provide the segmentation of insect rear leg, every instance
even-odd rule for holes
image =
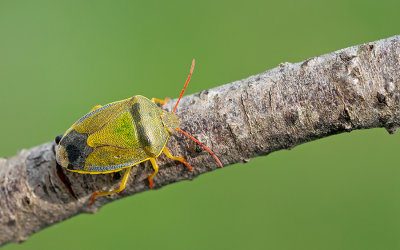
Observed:
[[[89,112],[89,113],[102,107],[102,105],[96,105],[96,106],[92,108]]]
[[[133,166],[126,168],[124,175],[119,188],[115,190],[108,192],[94,192],[92,196],[89,204],[90,206],[93,204],[96,197],[104,196],[119,192],[120,192],[125,189],[129,175],[130,175],[130,171],[132,167]]]
[[[164,153],[167,157],[177,161],[179,161],[185,165],[189,170],[193,170],[193,168],[188,164],[184,158],[180,157],[173,156],[167,148],[168,147],[164,146],[163,151]]]
[[[164,99],[165,100],[154,98],[153,98],[150,100],[154,103],[156,103],[156,102],[161,104],[164,105],[171,99],[167,97]]]

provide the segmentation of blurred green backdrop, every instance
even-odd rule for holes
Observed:
[[[192,58],[196,58],[196,68],[187,94],[238,80],[274,67],[283,62],[295,62],[353,45],[385,38],[400,33],[400,1],[283,1],[217,1],[213,0],[187,1],[0,1],[0,139],[0,156],[13,156],[19,149],[32,147],[53,139],[94,106],[140,94],[149,97],[177,97],[188,72]],[[254,159],[248,164],[238,164],[203,175],[193,181],[174,184],[157,191],[145,192],[107,205],[94,215],[81,215],[36,233],[23,244],[9,244],[1,249],[259,249],[386,249],[400,249],[400,165],[400,134],[389,135],[383,128],[334,136],[299,146],[292,150],[276,152],[268,156]]]

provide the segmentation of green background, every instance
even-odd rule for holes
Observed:
[[[277,66],[280,62],[295,62],[350,46],[400,34],[400,1],[214,1],[17,1],[0,1],[0,156],[13,156],[19,149],[28,148],[49,141],[62,132],[94,106],[140,94],[149,97],[177,97],[186,78],[192,58],[196,58],[196,67],[187,94],[210,88],[247,77]],[[290,151],[281,151],[253,159],[247,164],[237,164],[203,175],[191,182],[187,181],[170,185],[159,190],[142,193],[107,205],[94,215],[80,215],[35,234],[22,244],[9,244],[1,249],[271,249],[400,249],[400,165],[400,134],[390,135],[383,129],[373,129],[334,136],[299,146]]]

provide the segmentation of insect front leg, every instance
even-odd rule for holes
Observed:
[[[193,170],[193,168],[188,164],[184,158],[180,157],[173,156],[167,148],[168,147],[164,146],[163,151],[165,155],[169,158],[174,160],[179,161],[185,165],[189,170]]]
[[[115,193],[120,192],[125,189],[127,182],[132,166],[127,168],[126,169],[124,175],[119,188],[115,190],[108,192],[94,192],[92,196],[89,204],[90,206],[93,204],[96,197],[109,195]]]

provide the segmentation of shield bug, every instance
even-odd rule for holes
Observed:
[[[166,146],[168,139],[175,131],[179,131],[204,147],[214,157],[218,164],[222,167],[221,163],[214,153],[199,141],[179,128],[179,122],[174,113],[191,77],[195,62],[193,59],[189,75],[172,112],[167,112],[161,109],[156,103],[165,104],[168,100],[162,100],[154,98],[150,100],[145,97],[138,95],[102,106],[96,106],[88,113],[70,127],[64,134],[56,138],[57,147],[56,158],[58,164],[70,171],[86,174],[103,174],[121,171],[126,169],[119,188],[108,192],[94,192],[89,204],[92,205],[96,197],[103,196],[119,192],[125,188],[131,168],[140,163],[149,160],[153,166],[154,172],[148,177],[149,185],[153,189],[153,179],[159,169],[156,159],[162,152],[169,158],[181,162],[190,170],[192,169],[184,158],[173,156]]]

